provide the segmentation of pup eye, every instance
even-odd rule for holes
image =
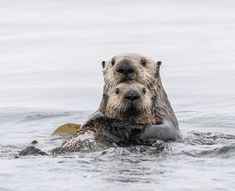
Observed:
[[[119,91],[121,91],[117,88],[116,87],[115,93],[118,94],[119,94]]]
[[[146,92],[146,88],[143,88],[142,90],[145,95]]]
[[[111,61],[112,66],[116,65],[115,64],[115,59],[113,57]]]
[[[140,61],[142,66],[146,66],[147,60],[144,58],[142,58],[141,61]]]

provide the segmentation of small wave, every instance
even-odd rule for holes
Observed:
[[[21,121],[29,121],[42,119],[55,118],[60,117],[64,117],[74,115],[80,113],[78,112],[29,112],[31,113],[24,114],[22,117]]]
[[[34,111],[26,109],[24,109],[20,110],[19,108],[15,109],[13,108],[9,109],[9,108],[4,110],[2,108],[0,111],[0,120],[2,123],[13,122],[25,122],[41,120],[55,118],[60,118],[71,117],[75,116],[79,119],[85,120],[83,119],[93,112],[89,111]]]
[[[209,149],[201,151],[197,151],[183,152],[185,154],[189,156],[196,157],[214,157],[231,158],[229,157],[234,156],[235,152],[235,144],[231,144],[233,145],[226,145],[212,149]]]
[[[10,145],[0,145],[0,158],[14,158],[15,155],[20,148],[18,146]]]
[[[231,144],[233,145],[224,146],[217,148],[203,151],[197,154],[199,156],[219,156],[224,155],[226,154],[235,152],[235,144]]]
[[[201,132],[191,131],[193,132],[190,132],[184,137],[183,141],[185,144],[196,145],[211,145],[220,144],[235,143],[235,135],[226,134],[210,132],[203,133],[205,132]]]
[[[184,147],[182,148],[182,152],[187,155],[189,156],[196,157],[229,157],[234,155],[235,153],[235,137],[234,135],[218,133],[210,132],[198,132],[192,131],[194,132],[189,132],[184,138],[181,143],[184,143]]]

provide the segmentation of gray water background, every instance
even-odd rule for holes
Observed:
[[[196,191],[235,190],[235,86],[235,0],[180,0],[176,1],[170,0],[123,1],[111,0],[78,1],[72,0],[20,0],[0,0],[0,186],[0,190],[32,191],[37,190],[134,190],[177,190]],[[50,136],[54,129],[60,125],[67,122],[82,123],[94,111],[98,108],[101,99],[103,83],[101,61],[121,52],[138,52],[162,61],[161,74],[163,83],[178,119],[183,138],[181,142],[169,144],[167,149],[160,153],[154,153],[149,147],[122,148],[111,148],[103,152],[69,154],[64,156],[30,156],[14,159],[15,154],[35,139],[39,141],[38,147],[47,151],[61,144],[64,139]]]

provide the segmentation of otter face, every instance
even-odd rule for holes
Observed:
[[[151,59],[138,54],[120,54],[118,55],[113,57],[111,60],[102,62],[104,79],[106,85],[110,87],[113,87],[122,82],[131,81],[133,81],[150,86],[155,82],[156,78],[159,74],[159,69],[161,62],[155,62],[155,61]]]
[[[124,83],[121,83],[115,87],[111,88],[108,93],[108,101],[106,107],[106,111],[105,115],[110,118],[113,118],[121,120],[131,120],[135,121],[140,118],[144,116],[150,116],[151,111],[153,107],[153,96],[151,91],[145,86],[141,84],[133,82],[128,83],[128,82]]]

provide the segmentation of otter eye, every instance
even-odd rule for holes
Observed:
[[[115,64],[115,59],[113,57],[111,61],[112,66],[116,65]]]
[[[142,90],[145,95],[146,92],[146,88],[143,88]]]
[[[118,94],[119,94],[119,90],[120,92],[119,88],[116,88],[115,93]]]
[[[144,58],[141,59],[141,64],[142,66],[146,66],[147,60]]]

